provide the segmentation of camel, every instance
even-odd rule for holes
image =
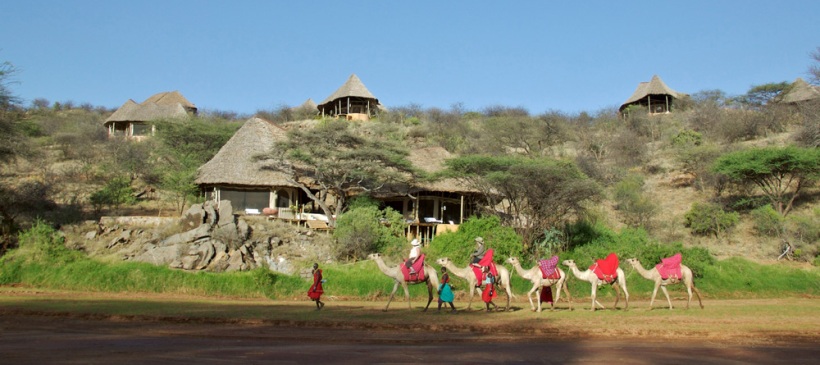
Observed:
[[[403,288],[408,301],[408,308],[412,308],[409,294],[408,285],[414,285],[423,283],[427,285],[428,293],[428,301],[423,311],[426,312],[433,298],[433,291],[438,289],[439,282],[436,270],[425,263],[424,268],[425,280],[417,282],[406,282],[399,266],[391,267],[387,266],[379,253],[373,253],[368,256],[369,259],[374,260],[381,271],[387,276],[394,280],[395,283],[389,299],[384,309],[386,312],[400,284]],[[398,264],[403,266],[403,263]]]
[[[473,271],[470,265],[464,268],[455,267],[455,264],[446,257],[438,259],[436,262],[440,265],[446,267],[450,273],[465,280],[470,289],[470,300],[469,298],[467,309],[471,311],[471,305],[475,292],[479,291],[475,286],[479,284]],[[510,274],[508,269],[501,265],[495,265],[498,272],[499,285],[506,291],[507,297],[507,303],[505,309],[505,311],[509,310],[510,304],[510,299],[512,296],[510,284]]]
[[[566,285],[566,275],[564,271],[557,267],[556,268],[561,278],[557,279],[544,279],[540,268],[536,266],[528,270],[523,269],[517,257],[511,257],[506,261],[512,265],[518,275],[531,282],[534,286],[527,294],[531,307],[531,311],[536,311],[532,296],[534,292],[537,303],[537,312],[542,312],[540,293],[543,287],[550,287],[557,284],[556,297],[554,301],[551,305],[550,311],[554,311],[554,305],[560,298],[562,287],[569,301],[569,309],[572,310],[571,296]]]
[[[626,259],[637,271],[644,278],[654,282],[654,288],[650,302],[650,310],[653,310],[653,304],[660,286],[668,302],[670,311],[673,307],[667,289],[667,285],[682,283],[685,285],[688,295],[688,299],[686,309],[689,309],[693,290],[697,295],[701,309],[704,308],[699,291],[694,285],[693,280],[693,273],[691,269],[681,263],[681,278],[671,278],[663,279],[659,271],[654,267],[647,271],[636,258]]]
[[[595,273],[591,270],[580,271],[573,260],[565,260],[561,263],[570,268],[574,276],[579,279],[591,283],[591,291],[592,303],[591,312],[596,310],[596,304],[603,309],[606,308],[597,301],[597,288],[607,283],[599,279]],[[612,308],[616,308],[620,297],[620,288],[623,288],[626,304],[623,310],[628,310],[629,296],[626,285],[625,276],[623,270],[617,267],[617,280],[608,285],[612,285],[616,292],[616,301]]]

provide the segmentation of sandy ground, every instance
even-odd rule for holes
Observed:
[[[778,364],[787,360],[791,364],[814,364],[820,356],[820,348],[815,344],[805,343],[792,346],[756,346],[716,343],[707,341],[645,342],[630,340],[595,340],[523,339],[518,337],[477,335],[468,333],[428,333],[408,331],[290,327],[266,324],[194,323],[176,323],[147,320],[94,319],[65,316],[12,313],[5,313],[0,320],[0,362],[10,364],[146,364],[171,364],[195,362],[201,364],[245,363],[300,364],[316,363],[341,364],[420,363],[538,363],[555,364],[599,362],[614,364]]]

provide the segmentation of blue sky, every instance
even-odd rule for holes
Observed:
[[[412,104],[449,109],[455,102],[476,111],[492,106],[526,107],[533,115],[552,110],[574,113],[621,105],[640,83],[657,74],[673,89],[687,93],[719,88],[732,96],[745,93],[752,85],[806,78],[811,54],[820,44],[820,1],[691,1],[629,1],[593,0],[573,2],[541,1],[202,1],[165,0],[157,1],[26,0],[4,2],[0,31],[0,61],[9,61],[19,70],[11,89],[28,104],[35,98],[118,107],[130,98],[140,102],[157,92],[177,90],[202,109],[230,111],[246,114],[283,105],[296,106],[310,98],[320,103],[355,73],[387,108]]]

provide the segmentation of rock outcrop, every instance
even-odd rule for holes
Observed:
[[[155,229],[136,228],[132,226],[146,225],[144,217],[107,217],[100,220],[96,230],[82,234],[86,242],[85,251],[92,255],[110,255],[115,254],[125,260],[143,262],[186,270],[198,270],[216,272],[245,271],[263,267],[274,271],[292,274],[297,270],[293,261],[316,260],[326,262],[330,260],[329,236],[321,237],[310,230],[293,227],[294,237],[284,239],[278,233],[266,231],[271,223],[263,216],[253,218],[260,221],[250,225],[245,219],[234,214],[230,201],[208,202],[192,205],[179,219],[151,220]]]

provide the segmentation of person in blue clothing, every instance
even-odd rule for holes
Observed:
[[[454,297],[450,283],[449,285],[450,279],[446,267],[442,267],[441,270],[442,273],[441,284],[439,285],[438,292],[439,297],[438,302],[438,311],[440,312],[443,303],[448,303],[451,308],[451,312],[456,313],[456,310],[453,303]]]

